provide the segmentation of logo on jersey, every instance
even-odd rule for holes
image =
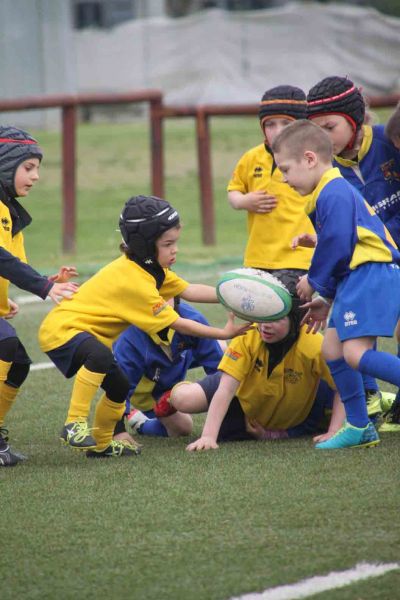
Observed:
[[[380,167],[382,171],[384,179],[391,182],[394,181],[400,181],[400,172],[395,170],[395,159],[392,159],[380,165]]]
[[[263,174],[263,167],[259,166],[255,166],[253,175],[255,178],[261,178]]]
[[[264,366],[262,361],[261,360],[257,358],[254,365],[254,369],[260,373],[263,367]]]
[[[235,361],[237,361],[241,356],[242,358],[242,354],[236,351],[229,348],[227,348],[227,350],[225,352],[225,356]]]
[[[356,318],[356,314],[352,311],[346,311],[343,316],[344,316],[344,326],[347,327],[355,325],[359,324]]]
[[[302,372],[298,372],[292,369],[285,369],[284,372],[284,378],[287,383],[294,384],[298,383],[302,378]]]
[[[153,306],[152,309],[153,315],[155,316],[162,312],[166,307],[168,305],[164,302],[159,302]]]
[[[10,222],[8,218],[7,217],[3,217],[1,220],[1,224],[2,224],[4,230],[6,231],[10,231]]]

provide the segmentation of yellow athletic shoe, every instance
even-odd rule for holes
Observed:
[[[383,423],[379,429],[379,432],[400,432],[400,401],[395,401],[387,412],[383,416]]]

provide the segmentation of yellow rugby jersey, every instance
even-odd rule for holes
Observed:
[[[19,232],[12,238],[12,218],[8,206],[0,201],[0,246],[18,258],[25,263],[27,262],[24,246],[24,240],[23,233]],[[0,277],[0,317],[9,313],[10,311],[8,303],[9,284],[9,280],[2,277]]]
[[[45,353],[64,344],[77,334],[83,332],[89,333],[110,348],[119,335],[132,323],[150,335],[155,335],[180,317],[166,301],[184,291],[189,284],[170,270],[165,270],[166,275],[162,287],[157,291],[154,277],[135,263],[123,255],[103,268],[80,287],[78,291],[69,299],[64,300],[57,306],[51,310],[42,323],[39,332],[40,347]]]
[[[268,369],[269,351],[256,328],[250,330],[243,336],[237,337],[231,342],[219,364],[219,368],[241,382],[236,395],[246,416],[268,429],[286,429],[300,424],[306,419],[312,407],[317,391],[320,379],[325,380],[331,388],[335,389],[329,370],[321,354],[322,334],[306,334],[303,326],[298,339],[268,377]]]
[[[266,148],[263,143],[244,154],[237,164],[227,188],[228,192],[233,191],[238,191],[244,194],[253,191],[264,191],[276,197],[278,201],[277,207],[267,214],[247,213],[248,239],[244,259],[244,266],[249,267],[268,269],[290,268],[307,270],[310,264],[313,249],[300,247],[295,250],[291,249],[290,245],[293,238],[302,233],[315,233],[311,222],[307,216],[304,209],[308,197],[302,197],[287,184],[283,182],[283,178],[281,173],[274,163],[273,156]]]

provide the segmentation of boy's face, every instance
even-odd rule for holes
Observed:
[[[315,173],[312,167],[314,165],[310,161],[307,152],[298,160],[290,156],[290,154],[283,149],[279,152],[274,154],[275,161],[283,176],[284,182],[297,191],[300,195],[305,196],[313,191],[319,181],[315,181]]]
[[[287,118],[282,118],[269,118],[264,122],[263,126],[265,137],[269,146],[273,146],[272,145],[275,139],[284,128],[293,123],[293,119]]]
[[[346,118],[340,115],[330,114],[318,116],[312,119],[312,122],[318,125],[328,134],[333,146],[333,151],[334,155],[340,155],[349,143],[354,135],[354,131],[350,123],[346,119]]]
[[[271,343],[276,343],[284,339],[288,335],[290,328],[290,321],[288,316],[276,321],[265,323],[259,323],[258,328],[261,337],[264,342]]]
[[[156,242],[157,256],[157,260],[161,267],[166,268],[170,268],[176,261],[176,255],[178,251],[178,247],[177,243],[180,235],[180,227],[175,227],[170,229],[165,232],[158,238]]]
[[[23,197],[28,195],[33,185],[39,180],[39,176],[40,162],[38,158],[31,157],[24,161],[18,166],[15,174],[14,183],[15,190],[18,197]]]

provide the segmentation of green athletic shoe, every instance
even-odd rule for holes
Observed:
[[[383,413],[387,413],[389,411],[393,404],[395,400],[396,396],[396,394],[389,392],[382,392],[381,395],[382,395],[381,404],[382,409]]]
[[[113,440],[107,448],[102,451],[89,450],[85,453],[88,458],[98,458],[121,457],[139,455],[141,452],[141,448],[138,444],[129,442],[124,440]]]
[[[400,402],[394,402],[390,408],[383,416],[383,423],[379,429],[380,432],[400,432]]]
[[[61,431],[60,438],[63,444],[68,445],[75,449],[82,450],[88,450],[96,447],[96,441],[91,435],[92,429],[89,428],[86,421],[79,421],[66,424]]]
[[[368,416],[370,420],[374,423],[378,420],[378,418],[382,415],[383,411],[381,401],[382,403],[382,393],[378,390],[365,390],[366,399]]]
[[[346,423],[333,437],[326,441],[320,442],[315,445],[316,449],[330,450],[346,448],[350,448],[371,447],[375,446],[380,442],[378,434],[373,424],[370,421],[367,426],[363,428],[358,428]]]

